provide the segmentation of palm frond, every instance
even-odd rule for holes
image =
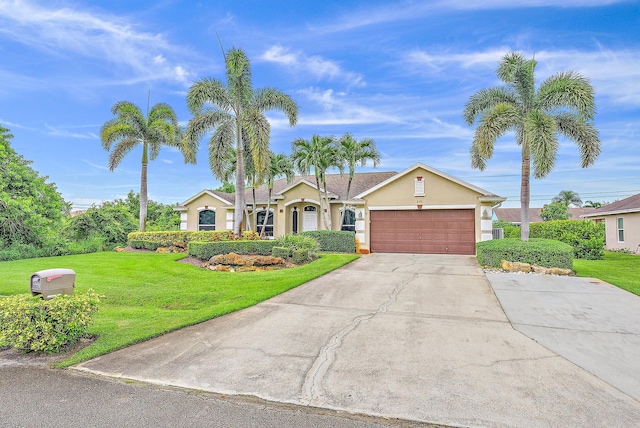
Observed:
[[[252,101],[252,107],[262,112],[272,110],[280,110],[288,117],[290,126],[295,126],[298,119],[298,107],[294,100],[283,92],[275,88],[266,87],[258,89],[254,93],[254,97]]]
[[[220,80],[209,78],[204,78],[197,81],[192,85],[187,94],[186,100],[189,111],[195,116],[199,114],[204,113],[206,104],[210,104],[217,107],[222,110],[229,112],[233,110],[233,102],[228,90]]]
[[[593,123],[582,120],[583,118],[568,112],[555,115],[555,122],[559,132],[568,139],[572,140],[578,146],[581,160],[581,167],[585,168],[593,164],[601,152],[601,143],[598,131]]]
[[[479,156],[485,159],[490,159],[492,156],[495,142],[509,130],[517,128],[520,118],[519,110],[512,105],[507,103],[500,103],[487,110],[480,120],[480,123],[474,134],[474,137],[472,145]]]
[[[232,100],[240,101],[240,105],[244,108],[248,106],[253,96],[253,91],[250,66],[250,62],[243,50],[234,48],[227,53],[226,60],[227,88]],[[241,112],[236,111],[237,114]]]
[[[114,171],[117,167],[130,151],[138,145],[141,144],[141,140],[134,138],[131,137],[122,139],[114,146],[113,150],[110,154],[108,161],[108,167],[110,171]]]
[[[524,127],[525,139],[531,150],[531,156],[533,168],[533,176],[536,178],[543,178],[554,169],[559,145],[557,138],[556,127],[554,117],[538,110],[534,110],[525,119]]]
[[[509,84],[514,82],[516,79],[516,77],[520,70],[527,61],[525,57],[521,54],[517,52],[511,52],[504,55],[496,71],[497,76],[505,83]]]
[[[254,170],[258,181],[263,181],[270,159],[270,152],[269,148],[270,142],[270,125],[266,117],[259,111],[255,109],[251,109],[242,113],[242,127],[248,137],[249,147]]]
[[[463,111],[463,116],[467,125],[472,125],[482,113],[494,106],[502,103],[511,104],[515,106],[519,104],[516,94],[508,88],[504,87],[492,87],[480,90],[471,96]]]
[[[130,137],[137,137],[137,132],[130,125],[120,122],[115,118],[106,122],[101,128],[100,135],[103,148],[108,151],[110,150],[112,145],[119,140]]]
[[[231,118],[220,124],[210,138],[208,146],[209,150],[209,165],[211,170],[215,177],[222,181],[228,180],[228,174],[230,163],[230,154],[232,154],[235,137],[235,121]]]
[[[558,73],[550,77],[543,82],[538,90],[537,99],[538,108],[546,111],[561,108],[567,108],[579,114],[582,119],[587,120],[592,120],[595,116],[596,111],[595,102],[594,89],[591,85],[588,79],[576,72],[570,71]]]
[[[470,152],[471,164],[472,168],[482,171],[486,170],[486,162],[488,158],[482,156],[478,150],[478,146],[476,144],[472,144],[470,148]]]

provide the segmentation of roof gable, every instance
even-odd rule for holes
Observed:
[[[218,193],[223,193],[221,192],[216,192],[206,189],[205,189],[190,198],[181,204],[181,206],[185,206],[189,204],[198,198],[206,194],[218,200],[227,205],[233,205],[233,202],[229,200],[222,196],[222,195],[226,196],[226,194],[219,195]]]
[[[494,194],[476,186],[445,173],[420,162],[418,162],[401,172],[370,188],[355,196],[354,198],[362,198],[391,183],[419,168],[421,168],[431,173],[469,189],[484,196],[496,197],[501,200],[505,200],[507,198],[501,198]]]

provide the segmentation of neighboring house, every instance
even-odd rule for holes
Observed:
[[[521,208],[496,208],[494,211],[495,219],[506,221],[518,226],[521,224]],[[581,216],[593,212],[596,208],[571,208],[570,206],[569,211],[570,215],[569,219],[580,219]],[[540,215],[543,209],[541,208],[529,208],[529,219],[530,223],[540,222],[544,221]]]
[[[455,254],[475,254],[475,242],[492,239],[492,216],[494,207],[506,199],[423,164],[418,163],[401,172],[378,172],[356,173],[352,185],[349,200],[344,200],[349,175],[328,174],[326,186],[329,195],[332,229],[354,231],[362,250],[376,252]],[[275,181],[271,199],[271,207],[267,213],[268,188],[263,185],[255,191],[259,226],[267,216],[267,235],[275,236],[325,228],[314,176],[299,176],[289,183],[284,179]],[[181,230],[233,230],[234,195],[210,190],[203,190],[173,209],[181,212]],[[247,188],[245,194],[247,209],[251,211],[253,200],[252,188]],[[338,224],[343,209],[346,209],[343,224]]]
[[[640,193],[630,197],[593,210],[592,212],[582,215],[582,218],[605,223],[606,237],[606,249],[617,249],[626,248],[636,252],[640,244]]]

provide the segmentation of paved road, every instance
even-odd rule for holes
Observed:
[[[513,274],[487,274],[488,279],[514,328],[551,350],[588,371],[634,398],[640,401],[640,297],[597,279]]]
[[[352,416],[326,410],[267,402],[249,397],[222,396],[213,394],[96,377],[73,371],[51,370],[31,367],[1,366],[0,371],[0,427],[45,427],[58,428],[93,427],[100,428],[135,427],[139,428],[154,427],[240,427],[272,428],[292,427],[351,428],[428,427],[422,424],[360,416]]]
[[[640,426],[640,403],[607,383],[514,330],[509,323],[480,267],[473,257],[373,254],[259,305],[128,348],[79,365],[76,369],[109,376],[226,394],[244,394],[274,401],[390,417],[462,426],[535,427]]]

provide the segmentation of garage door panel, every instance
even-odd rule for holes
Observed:
[[[370,235],[371,241],[371,251],[378,252],[447,254],[475,254],[475,210],[391,210],[389,211],[371,211]]]

